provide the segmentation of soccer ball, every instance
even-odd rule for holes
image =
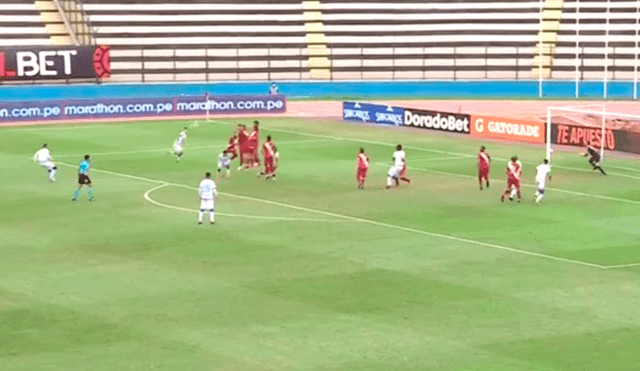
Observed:
[[[552,153],[555,151],[552,149],[550,149],[549,152]]]

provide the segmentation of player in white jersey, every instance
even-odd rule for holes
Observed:
[[[551,179],[550,171],[551,173],[551,168],[547,159],[545,159],[542,164],[537,167],[536,183],[537,189],[534,200],[538,205],[544,197],[546,181]]]
[[[40,166],[41,166],[47,170],[49,174],[49,182],[55,182],[55,175],[57,171],[57,166],[53,162],[47,144],[45,143],[42,148],[35,153],[34,157],[34,161],[38,162]]]
[[[184,127],[183,131],[180,132],[179,136],[174,143],[173,148],[174,153],[177,157],[177,161],[179,162],[183,154],[183,148],[186,143],[187,135],[187,127]]]
[[[213,224],[215,223],[215,208],[214,204],[218,194],[217,187],[215,183],[211,178],[211,173],[207,172],[204,179],[200,182],[198,193],[201,203],[200,207],[198,223],[202,224],[203,217],[205,212],[209,212],[210,218],[210,223]]]
[[[225,171],[226,169],[226,178],[230,177],[230,173],[231,159],[230,159],[226,150],[224,150],[218,159],[218,174],[221,175],[224,168]]]
[[[388,172],[387,183],[386,189],[388,189],[392,187],[393,186],[398,186],[399,182],[399,173],[398,168],[396,165],[392,165]]]
[[[407,171],[406,160],[406,154],[402,149],[402,145],[397,145],[396,150],[393,155],[394,166],[396,166],[398,174],[398,179],[406,182],[411,185],[411,181],[406,175]]]

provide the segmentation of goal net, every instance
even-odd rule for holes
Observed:
[[[554,145],[565,145],[583,147],[591,146],[600,152],[601,160],[604,160],[606,151],[613,151],[618,150],[616,143],[616,132],[619,131],[640,133],[640,115],[635,115],[622,112],[615,112],[607,110],[607,106],[603,104],[560,107],[548,107],[547,116],[547,141],[546,152],[547,158],[551,160]]]

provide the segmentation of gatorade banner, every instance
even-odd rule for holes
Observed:
[[[545,143],[545,123],[529,120],[503,118],[484,115],[472,115],[471,118],[472,123],[471,128],[470,135],[476,137],[502,140],[507,141],[517,141],[533,143]]]

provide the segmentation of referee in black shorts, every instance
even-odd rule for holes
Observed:
[[[89,155],[85,155],[84,160],[80,163],[78,171],[78,186],[74,193],[74,197],[73,197],[72,201],[76,201],[79,197],[80,191],[83,185],[88,185],[88,197],[89,201],[95,201],[94,197],[91,180],[89,177],[90,164]]]

